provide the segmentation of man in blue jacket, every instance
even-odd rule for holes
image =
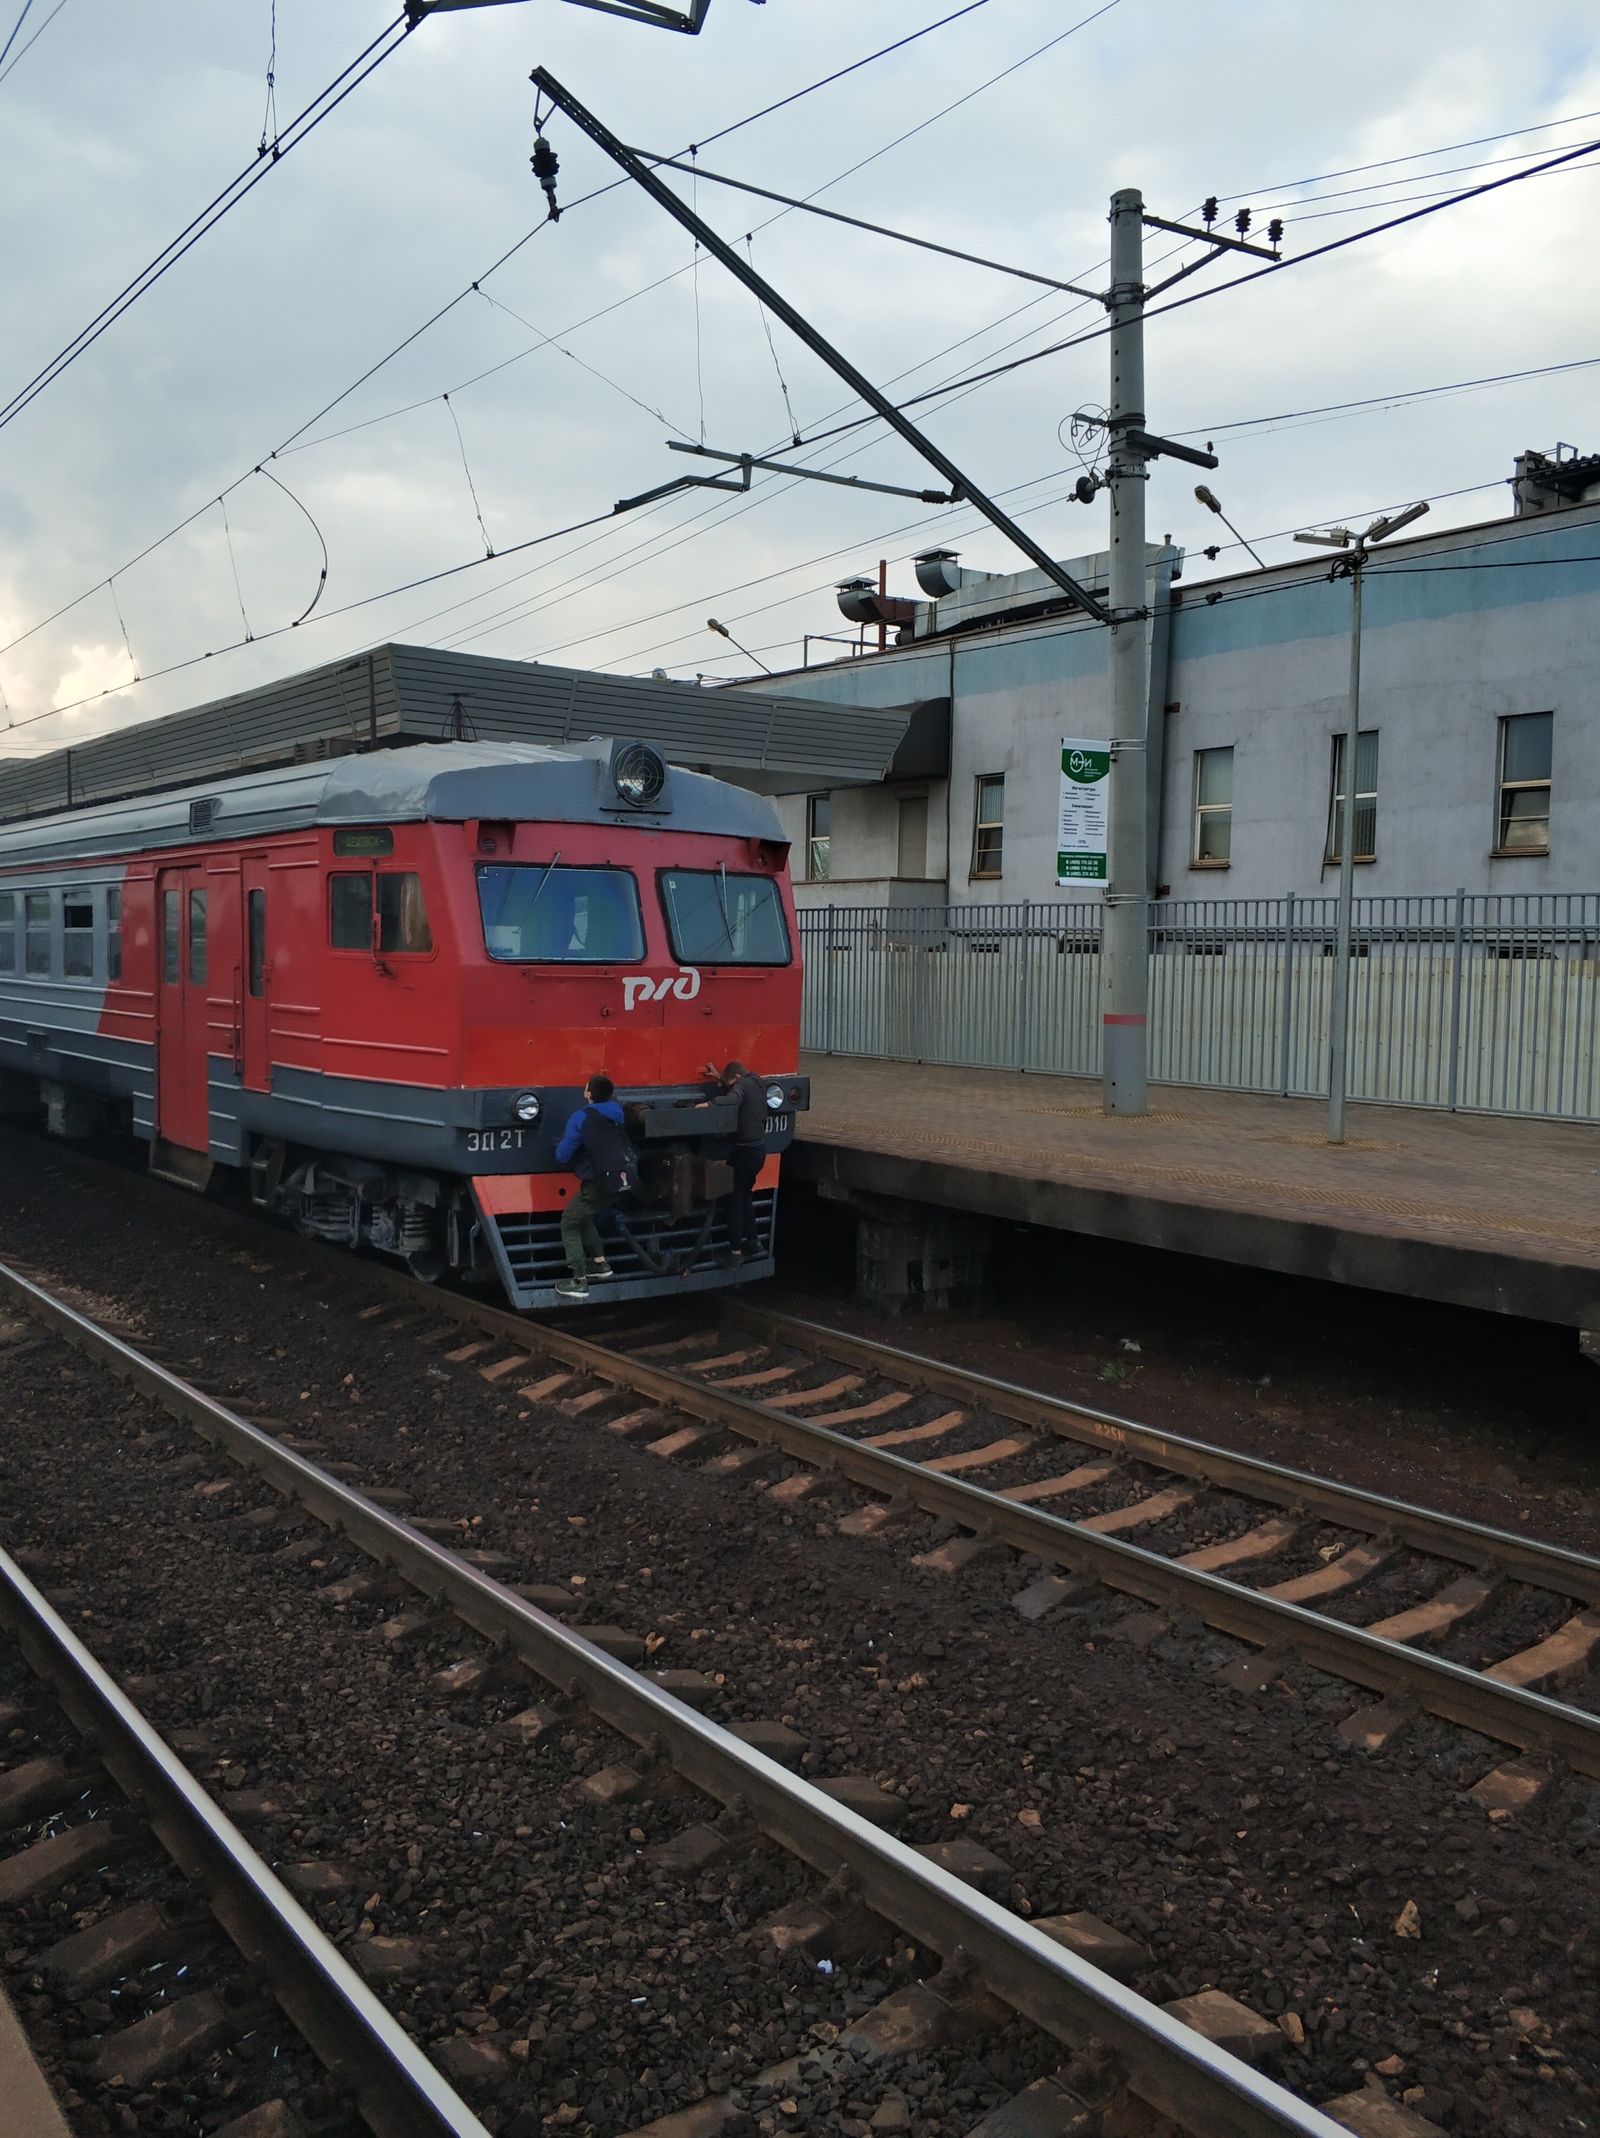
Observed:
[[[605,1193],[596,1181],[593,1117],[598,1116],[621,1132],[624,1122],[623,1108],[615,1099],[613,1081],[603,1074],[593,1074],[585,1086],[585,1104],[571,1115],[555,1153],[557,1164],[570,1167],[580,1184],[562,1215],[560,1235],[571,1275],[555,1287],[558,1296],[576,1303],[589,1299],[589,1278],[608,1279],[613,1273],[604,1253],[604,1245],[594,1221],[596,1213],[618,1201],[618,1195]]]

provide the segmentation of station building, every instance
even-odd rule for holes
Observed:
[[[1530,452],[1518,459],[1509,515],[1375,547],[1365,568],[1361,736],[1356,765],[1358,896],[1600,891],[1600,456],[1564,460]],[[1060,740],[1107,737],[1106,632],[1072,609],[1040,571],[985,575],[936,550],[917,561],[922,598],[882,600],[866,579],[839,590],[846,616],[894,626],[885,651],[745,682],[743,689],[911,715],[886,777],[781,798],[802,907],[955,906],[1055,899]],[[1185,585],[1182,550],[1151,548],[1151,685],[1147,756],[1151,894],[1176,900],[1310,899],[1334,889],[1351,640],[1351,590],[1328,549],[1309,550],[1289,563]],[[1072,559],[1072,575],[1104,594],[1105,555]]]

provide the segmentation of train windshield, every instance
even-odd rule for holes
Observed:
[[[784,914],[776,883],[771,877],[735,873],[721,869],[705,871],[669,870],[660,872],[659,881],[674,955],[684,964],[788,965],[792,956]]]
[[[510,961],[637,962],[643,958],[645,946],[637,882],[631,872],[617,869],[527,865],[482,865],[476,873],[486,950],[493,959]]]

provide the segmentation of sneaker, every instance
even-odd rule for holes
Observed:
[[[614,1271],[607,1260],[603,1258],[589,1263],[587,1274],[589,1278],[603,1280],[614,1277]]]
[[[744,1256],[741,1249],[731,1249],[728,1254],[725,1265],[730,1269],[737,1270],[742,1267]]]
[[[558,1282],[554,1288],[558,1297],[579,1303],[588,1301],[589,1295],[587,1277],[574,1277]]]

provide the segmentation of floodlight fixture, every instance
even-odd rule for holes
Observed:
[[[744,656],[768,674],[774,673],[769,667],[735,638],[727,626],[714,617],[708,617],[707,622],[708,629],[724,638]]]
[[[1370,525],[1362,539],[1370,544],[1382,541],[1427,513],[1430,509],[1427,501],[1418,501],[1391,516],[1381,517]]]
[[[1324,531],[1305,531],[1294,533],[1293,540],[1300,543],[1333,547],[1342,549],[1348,547],[1352,539],[1351,531],[1340,526]]]
[[[1258,566],[1265,569],[1265,564],[1253,547],[1226,516],[1220,502],[1207,485],[1196,485],[1194,492],[1195,498],[1210,511],[1220,517],[1238,542],[1245,547]]]

